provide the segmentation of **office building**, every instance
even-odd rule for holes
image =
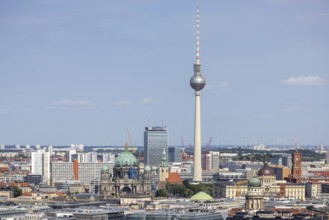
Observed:
[[[43,180],[44,182],[48,182],[50,179],[50,154],[49,152],[45,152],[42,150],[37,150],[36,152],[32,152],[31,155],[31,170],[32,174],[38,174],[43,176]]]
[[[276,176],[276,180],[284,180],[289,177],[290,173],[290,169],[287,167],[285,167],[281,165],[271,165],[271,166],[274,170]]]
[[[68,149],[68,151],[66,153],[66,162],[71,162],[75,159],[77,158],[71,159],[74,157],[72,156],[76,154],[76,150],[74,149]]]
[[[220,152],[216,151],[210,151],[209,153],[205,154],[203,154],[203,159],[202,157],[203,163],[203,169],[206,170],[218,170],[220,165],[220,159],[221,157]]]
[[[52,145],[48,145],[47,150],[48,153],[49,151],[50,157],[53,155],[53,146]]]
[[[39,174],[28,174],[26,178],[26,182],[30,183],[31,184],[39,185],[39,184],[42,180],[42,176]]]
[[[270,164],[277,165],[282,165],[282,158],[280,157],[274,157],[269,159]]]
[[[87,153],[78,153],[78,161],[82,163],[96,163],[97,161],[97,152],[89,152]]]
[[[286,166],[287,167],[292,168],[292,155],[290,154],[286,154],[286,155],[282,157],[282,165]]]
[[[102,162],[105,163],[110,162],[114,162],[115,160],[115,154],[109,153],[105,153],[101,154],[102,158]]]
[[[102,167],[105,165],[112,169],[114,165],[114,163],[113,162],[109,163],[93,163],[89,162],[85,163],[85,162],[80,163],[76,160],[73,162],[53,162],[52,165],[52,175],[53,181],[57,182],[58,181],[71,181],[75,180],[75,181],[79,180],[82,183],[88,185],[93,180],[100,180],[100,175]]]
[[[71,162],[52,162],[52,180],[56,182],[59,181],[63,181],[74,180],[73,167],[73,163]]]
[[[163,149],[165,149],[168,153],[168,137],[167,128],[158,126],[156,127],[145,127],[144,136],[144,164],[152,166],[156,166],[160,165],[161,162]]]
[[[179,147],[169,147],[168,150],[168,162],[182,162],[183,148]]]

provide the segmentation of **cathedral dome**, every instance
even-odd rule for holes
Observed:
[[[130,152],[129,151],[125,151],[125,152],[120,153],[116,159],[115,160],[115,165],[116,167],[125,166],[137,166],[137,160],[135,156]]]
[[[272,168],[267,166],[268,165],[264,165],[258,172],[258,176],[275,176],[275,174]]]
[[[248,182],[248,186],[251,187],[261,187],[261,183],[260,179],[256,177],[253,177],[249,179]]]

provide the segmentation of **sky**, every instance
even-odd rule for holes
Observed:
[[[196,6],[200,7],[200,58],[202,73],[206,80],[206,86],[201,92],[202,144],[212,139],[211,145],[232,144],[265,144],[288,145],[297,142],[301,145],[329,145],[329,2],[325,0],[281,0],[247,1],[243,0],[201,1],[160,1],[142,0],[138,1],[80,0],[0,0],[0,144],[60,145],[79,144],[90,145],[123,145],[128,141],[134,146],[143,146],[143,133],[146,126],[167,126],[169,137],[169,145],[186,145],[193,144],[194,128],[194,92],[189,83],[193,70],[196,48]]]

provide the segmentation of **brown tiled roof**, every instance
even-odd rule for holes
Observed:
[[[64,193],[60,192],[56,192],[57,197],[63,197],[64,195]]]
[[[168,178],[166,179],[168,183],[182,184],[183,182],[178,173],[169,173]]]
[[[21,196],[32,196],[32,193],[28,192],[24,192],[24,194],[23,192]]]
[[[316,172],[311,172],[316,176],[329,176],[329,171],[314,171]]]
[[[18,182],[20,183],[16,182],[10,182],[8,183],[4,182],[0,182],[0,187],[4,187],[8,186],[13,187],[29,187],[29,183],[25,182]]]

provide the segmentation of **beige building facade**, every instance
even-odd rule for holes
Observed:
[[[258,172],[258,178],[260,181],[261,187],[264,192],[264,197],[274,197],[281,198],[283,197],[298,200],[305,201],[305,185],[301,184],[291,183],[286,183],[286,181],[277,181],[273,169],[265,164]],[[236,198],[240,196],[246,196],[248,192],[248,188],[247,183],[242,185],[238,183],[242,181],[233,182],[235,181],[221,181],[213,184],[213,198]]]

